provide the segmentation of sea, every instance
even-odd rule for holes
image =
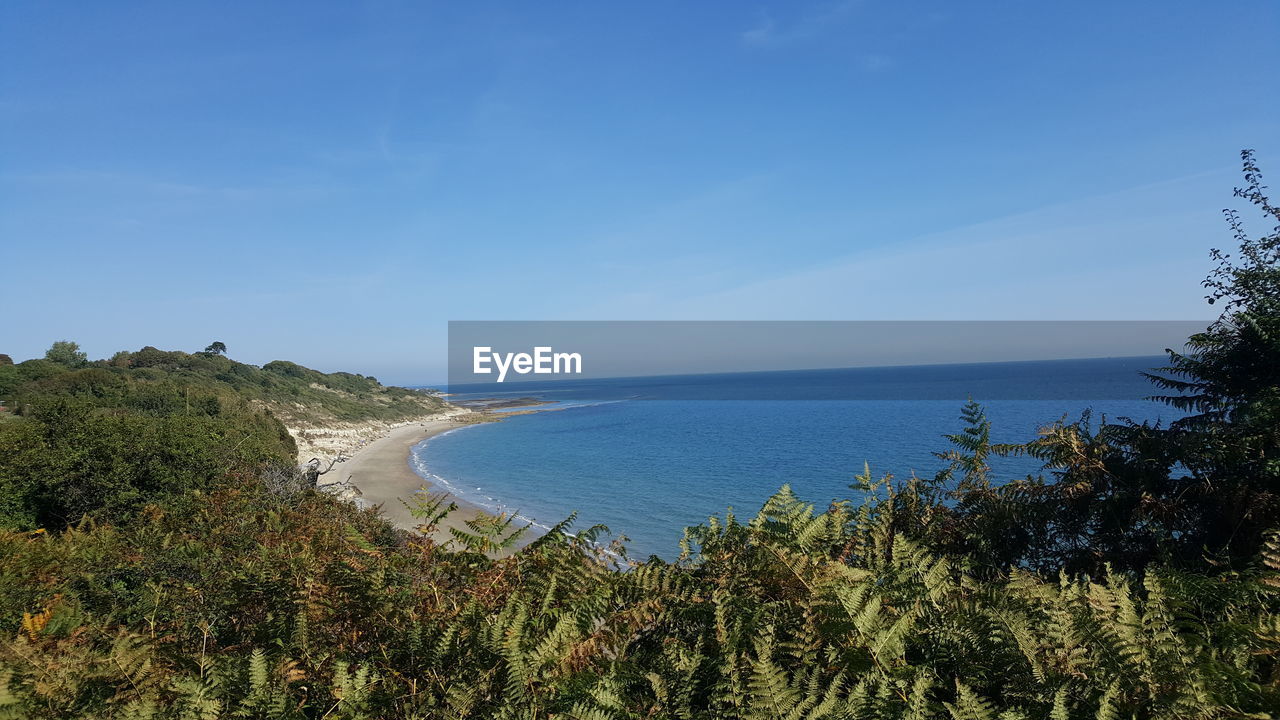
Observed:
[[[607,525],[613,537],[623,536],[628,556],[676,558],[683,529],[731,511],[743,520],[753,517],[765,500],[787,483],[798,496],[821,507],[836,499],[859,499],[851,484],[868,466],[874,476],[932,476],[948,464],[935,455],[952,447],[944,436],[962,431],[961,409],[970,398],[982,405],[991,423],[993,442],[1022,442],[1035,438],[1039,429],[1058,420],[1076,421],[1088,414],[1091,422],[1168,422],[1180,416],[1175,409],[1147,398],[1159,391],[1141,374],[1166,364],[1163,357],[1113,358],[719,374],[524,383],[450,388],[452,401],[485,405],[507,401],[540,402],[536,412],[506,416],[502,421],[466,426],[428,439],[413,449],[410,462],[424,478],[463,500],[489,510],[515,514],[537,534],[576,513],[574,528]],[[997,482],[1044,472],[1035,459],[995,458],[991,463]]]

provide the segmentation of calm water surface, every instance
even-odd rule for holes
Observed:
[[[1114,359],[748,374],[655,379],[529,384],[510,391],[513,396],[534,395],[553,402],[559,410],[509,417],[505,421],[463,428],[429,439],[414,449],[413,462],[420,473],[463,499],[495,511],[514,512],[544,528],[577,511],[579,527],[600,523],[627,537],[631,555],[675,557],[682,528],[732,507],[741,516],[751,516],[778,487],[788,482],[800,496],[818,503],[855,496],[849,485],[868,462],[876,475],[931,475],[945,465],[932,453],[949,448],[943,435],[961,430],[960,409],[970,395],[983,404],[992,422],[995,442],[1018,442],[1033,438],[1038,428],[1065,415],[1073,420],[1090,407],[1096,415],[1167,421],[1176,415],[1168,407],[1142,399],[1154,391],[1139,372],[1162,364],[1162,358]],[[1038,464],[1026,459],[997,459],[992,467],[1005,478],[1039,471]],[[494,397],[493,387],[473,397]]]

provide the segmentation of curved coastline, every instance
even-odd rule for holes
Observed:
[[[440,522],[430,536],[440,544],[454,539],[450,529],[469,531],[465,523],[478,517],[507,513],[521,523],[531,525],[530,533],[521,538],[515,547],[522,547],[549,529],[547,525],[526,517],[507,507],[499,499],[490,498],[492,505],[475,498],[429,470],[419,451],[431,440],[454,431],[485,424],[486,420],[459,421],[458,416],[478,413],[487,417],[487,421],[497,421],[506,417],[565,409],[578,406],[538,401],[527,402],[508,408],[478,411],[463,406],[446,415],[429,417],[391,428],[383,435],[363,446],[322,478],[321,486],[348,484],[356,489],[356,500],[363,505],[379,507],[381,515],[399,529],[417,531],[420,523],[405,505],[421,493],[446,493],[457,508]]]
[[[332,473],[322,477],[322,484],[349,483],[358,489],[360,499],[371,505],[380,506],[381,514],[396,527],[407,530],[417,530],[419,522],[404,504],[424,490],[448,492],[459,508],[443,520],[431,535],[438,543],[452,539],[450,528],[466,529],[466,521],[488,514],[485,510],[456,496],[447,488],[436,485],[418,473],[413,464],[413,448],[428,439],[453,430],[467,427],[475,423],[461,423],[449,418],[433,418],[397,427],[354,453],[350,459],[334,467]]]
[[[522,514],[517,509],[507,506],[502,500],[489,496],[484,496],[485,500],[477,499],[475,491],[469,492],[455,486],[446,478],[431,471],[426,465],[426,461],[423,455],[430,441],[467,426],[463,426],[427,436],[410,448],[410,464],[418,475],[427,483],[434,486],[447,493],[457,502],[460,508],[465,506],[477,509],[479,512],[491,515],[504,514],[515,519],[522,524],[529,525],[534,536],[550,530],[550,526]],[[532,540],[532,536],[527,536],[517,545],[522,545]],[[504,415],[524,414],[526,413],[504,413]]]

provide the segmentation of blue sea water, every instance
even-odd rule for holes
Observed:
[[[833,499],[856,497],[849,485],[868,463],[874,474],[930,476],[946,464],[932,454],[950,447],[942,435],[961,431],[960,410],[969,396],[985,405],[996,443],[1031,440],[1042,425],[1092,409],[1095,419],[1171,420],[1178,414],[1167,406],[1143,399],[1154,391],[1140,372],[1163,364],[1163,358],[1154,357],[711,375],[489,386],[454,395],[461,400],[507,396],[533,396],[549,401],[556,410],[511,416],[500,422],[464,427],[430,439],[414,448],[413,461],[420,474],[465,500],[496,511],[513,512],[543,528],[578,512],[577,528],[600,523],[630,539],[626,546],[633,557],[675,557],[682,529],[731,508],[741,517],[753,516],[766,498],[788,482],[799,496],[822,505]],[[1032,459],[994,460],[997,477],[1020,477],[1040,470]]]

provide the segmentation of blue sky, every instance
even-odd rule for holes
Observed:
[[[219,338],[236,358],[256,364],[279,358],[411,384],[442,378],[446,321],[483,319],[1191,319],[1212,316],[1200,292],[1209,247],[1231,242],[1218,211],[1231,204],[1241,147],[1255,147],[1264,168],[1280,174],[1279,5],[1273,2],[892,3],[860,2],[436,3],[3,3],[0,12],[0,350],[18,359],[38,355],[55,339],[76,339],[95,357],[145,345],[196,350]]]

